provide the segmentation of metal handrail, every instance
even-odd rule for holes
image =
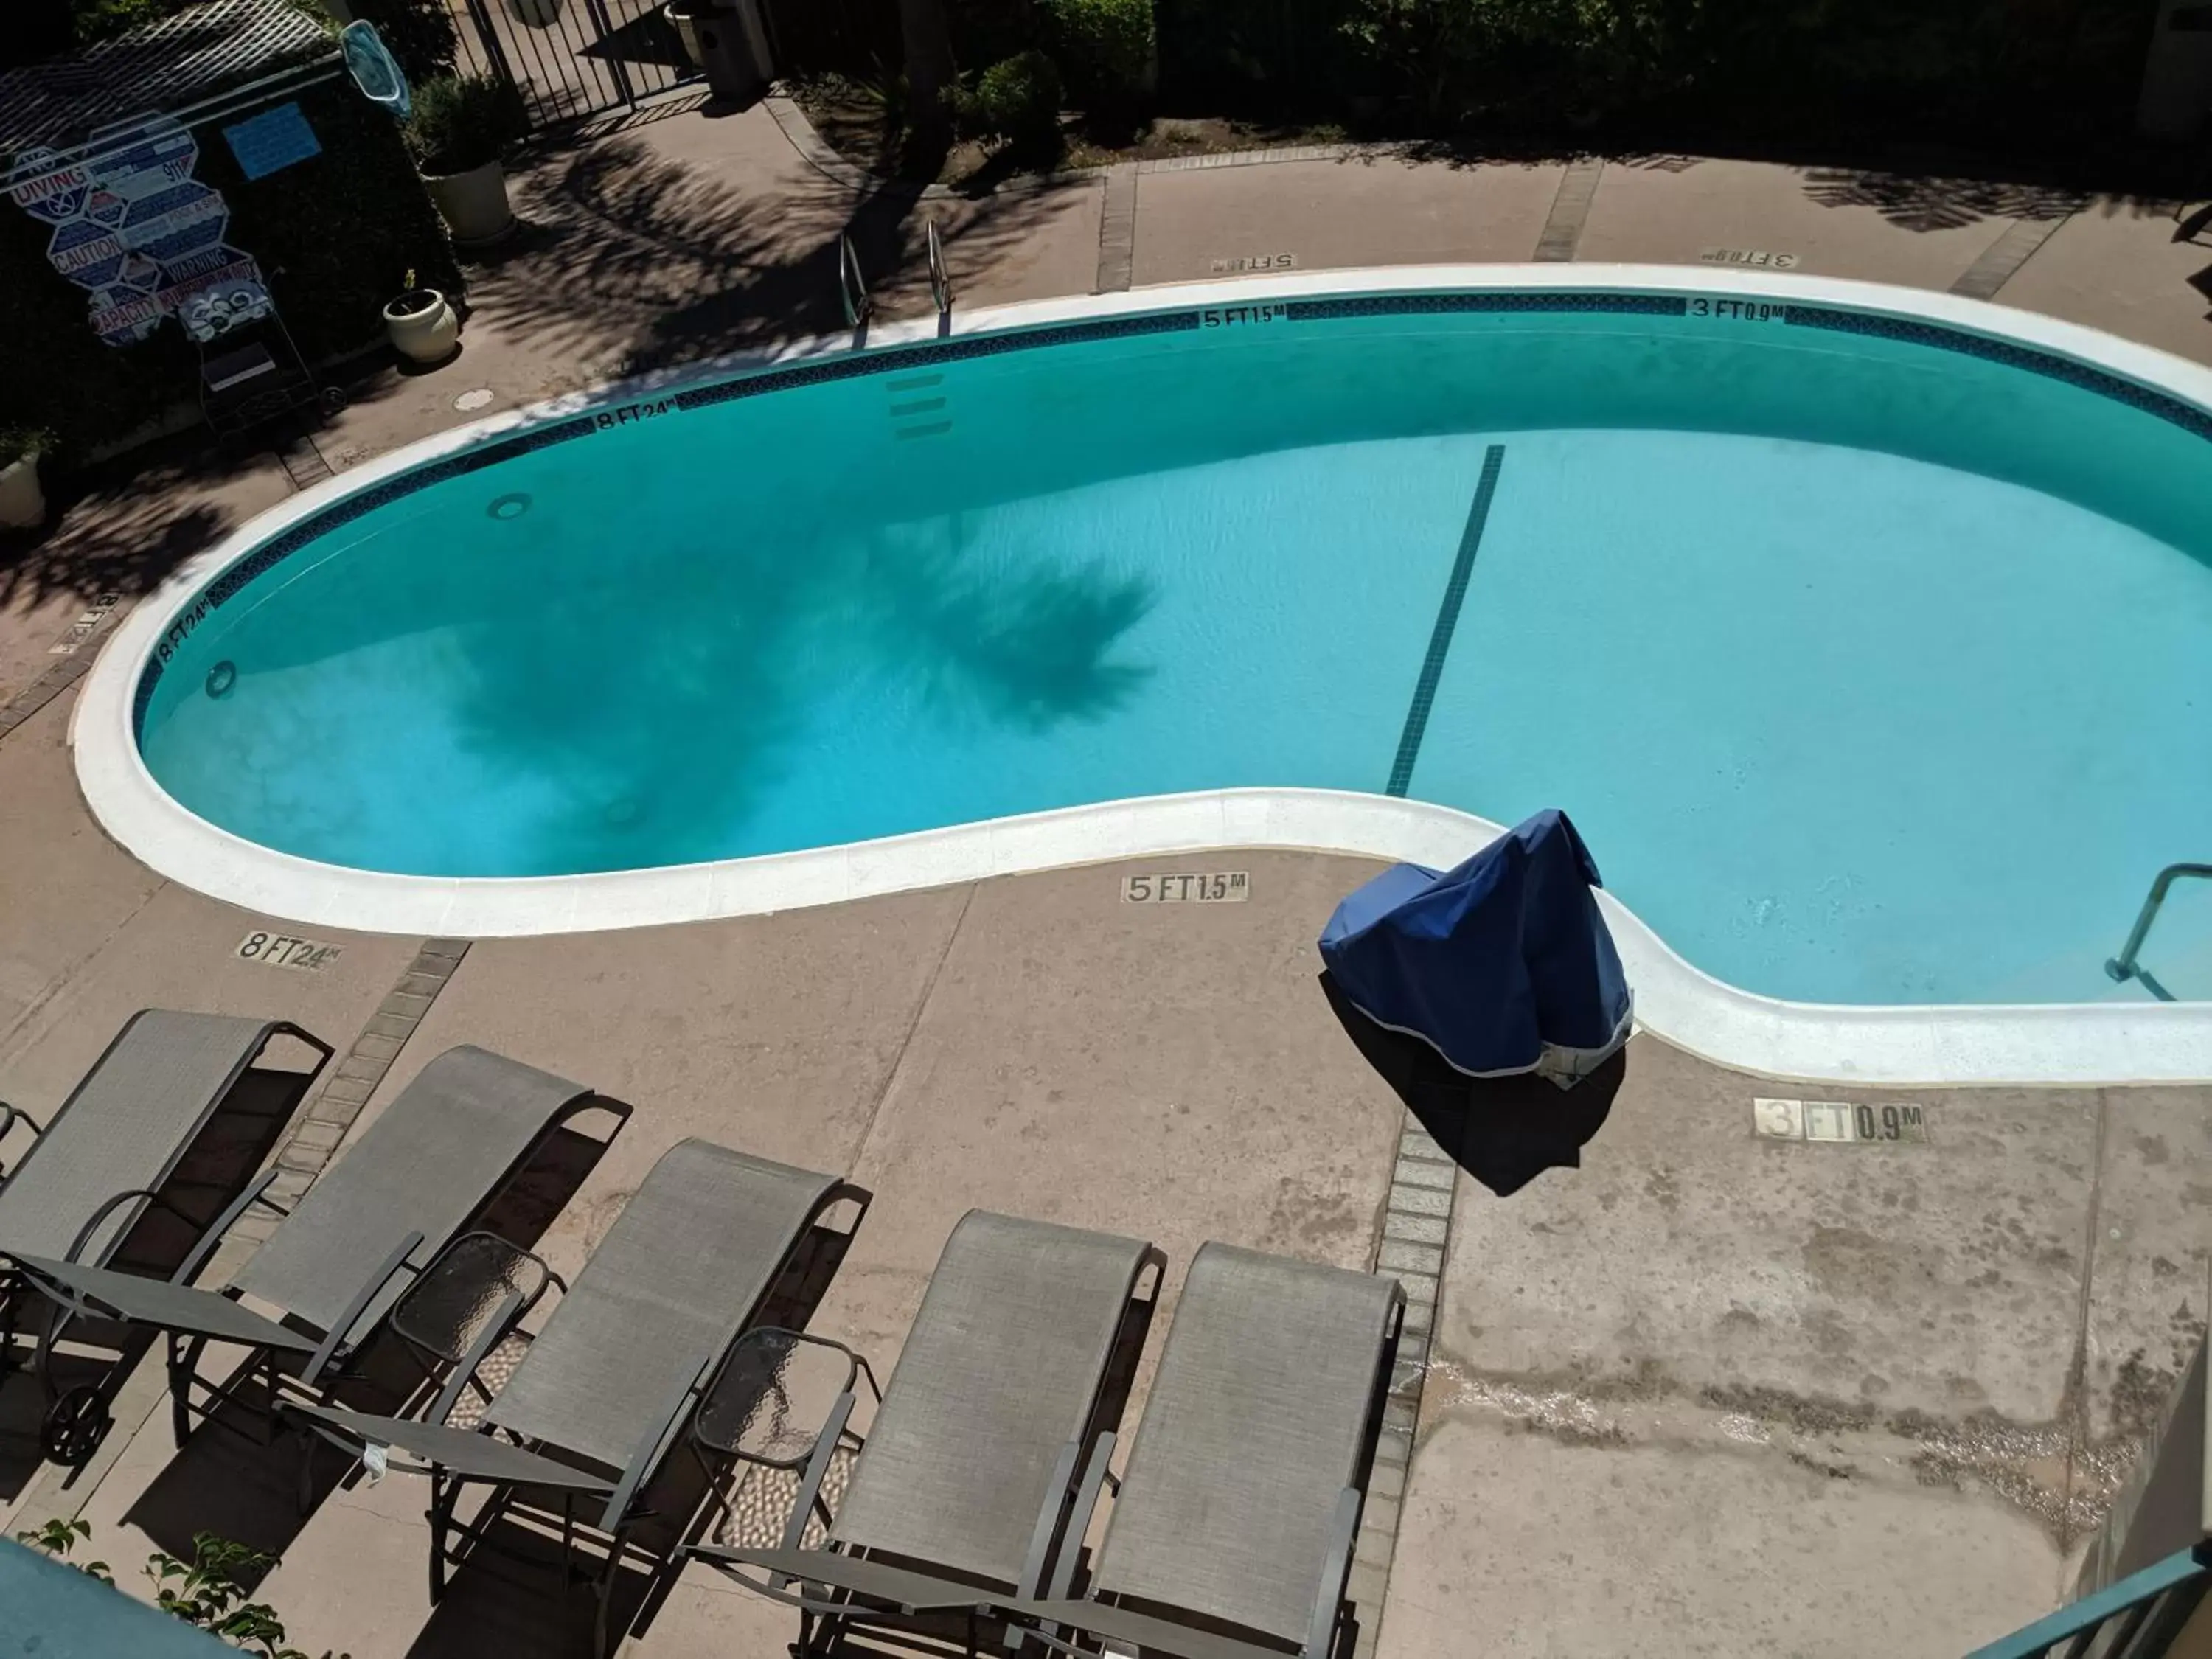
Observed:
[[[2182,878],[2212,879],[2212,864],[2184,862],[2171,865],[2158,872],[2121,952],[2106,963],[2106,971],[2115,981],[2124,982],[2131,978],[2139,978],[2164,1000],[2172,1000],[2139,966],[2136,957],[2172,883]]]
[[[939,316],[949,315],[952,308],[954,295],[945,263],[937,221],[933,217],[927,222],[926,236],[929,281]]]
[[[854,247],[849,233],[841,233],[839,242],[839,276],[844,315],[848,326],[856,329],[864,325],[872,314],[872,299],[867,290]]]
[[[2208,1583],[2212,1583],[2212,1540],[2166,1558],[1998,1641],[1974,1650],[1966,1659],[2051,1659],[2064,1643],[2067,1659],[2087,1652],[2101,1637],[2106,1644],[2096,1650],[2114,1659],[2154,1659],[2166,1654],[2206,1595]]]

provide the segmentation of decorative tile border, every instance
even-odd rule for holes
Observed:
[[[1898,341],[1953,352],[2042,375],[2125,404],[2180,427],[2199,437],[2212,441],[2212,413],[2179,398],[2084,362],[2012,341],[1965,331],[1938,323],[1879,313],[1790,303],[1783,307],[1785,325]]]
[[[668,396],[536,426],[478,444],[341,497],[289,527],[223,571],[204,588],[200,607],[178,621],[149,659],[133,691],[132,730],[137,735],[169,655],[210,608],[221,607],[258,576],[317,539],[383,505],[436,483],[482,471],[520,456],[628,424],[633,416],[695,410],[733,400],[924,366],[981,359],[1012,352],[1199,330],[1218,307],[1176,307],[845,352],[785,367],[760,368],[680,390]],[[1789,302],[1782,307],[1786,324],[1897,340],[1953,351],[2039,374],[2124,403],[2212,441],[2212,413],[2110,372],[2039,349],[1924,320]],[[1286,301],[1280,313],[1293,323],[1386,316],[1536,313],[1685,316],[1690,302],[1686,295],[1581,289],[1523,289],[1368,295]]]
[[[1401,1131],[1374,1270],[1398,1278],[1408,1303],[1347,1591],[1359,1612],[1359,1633],[1354,1659],[1372,1659],[1377,1641],[1427,1370],[1459,1171],[1443,1148],[1408,1114]]]
[[[1108,171],[1101,210],[1098,256],[1094,292],[1109,293],[1127,291],[1133,280],[1136,208],[1139,168],[1126,163]]]
[[[672,400],[678,410],[688,411],[733,400],[800,387],[1005,355],[1012,352],[1199,330],[1204,313],[1200,309],[1176,309],[999,333],[980,334],[875,352],[856,351],[787,368],[768,369],[680,392]]]
[[[1688,301],[1685,295],[1578,291],[1524,290],[1389,295],[1288,301],[1284,309],[1293,322],[1397,315],[1532,313],[1538,313],[1620,314],[1679,317],[1686,315]]]
[[[1571,262],[1576,258],[1581,236],[1593,205],[1604,163],[1601,158],[1580,157],[1567,165],[1533,257],[1538,262]]]
[[[2073,215],[2074,209],[2039,217],[2018,217],[1999,238],[1985,250],[1949,288],[1951,293],[1980,300],[1990,300]]]
[[[389,992],[338,1065],[326,1075],[316,1097],[280,1147],[276,1159],[278,1171],[267,1191],[271,1200],[289,1211],[321,1173],[392,1064],[459,967],[471,944],[467,939],[424,939],[414,960]],[[279,1218],[265,1208],[254,1208],[234,1227],[228,1238],[255,1249],[270,1236]]]

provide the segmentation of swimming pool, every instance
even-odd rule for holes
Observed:
[[[1699,970],[1769,997],[1844,1004],[2080,1002],[2120,994],[2101,972],[2160,866],[2203,854],[2212,812],[2212,432],[2200,370],[2107,341],[2126,367],[2027,342],[1997,308],[1877,289],[1674,273],[1498,273],[1284,283],[1125,300],[1119,313],[782,365],[556,411],[446,445],[228,545],[143,641],[129,701],[143,768],[190,814],[261,848],[349,870],[447,879],[560,877],[754,858],[1134,797],[1262,787],[1392,793],[1507,821],[1547,804],[1574,816],[1619,898]],[[2181,995],[2212,994],[2212,919],[2179,894],[2154,943],[2162,975]]]

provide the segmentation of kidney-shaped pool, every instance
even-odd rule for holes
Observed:
[[[434,878],[568,875],[747,858],[1131,797],[1279,785],[1402,795],[1508,821],[1548,805],[1574,817],[1617,895],[1696,967],[1774,997],[1849,1003],[2073,1001],[2114,993],[2102,969],[2160,866],[2212,851],[2212,422],[2184,365],[2161,383],[1978,326],[1921,315],[1769,282],[1762,293],[1593,286],[1341,293],[1273,290],[773,364],[532,419],[411,465],[228,547],[144,651],[131,702],[143,763],[174,802],[238,838],[322,864]],[[2177,992],[2212,994],[2212,914],[2178,900],[2156,942]]]

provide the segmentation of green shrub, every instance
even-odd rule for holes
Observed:
[[[53,434],[47,428],[26,422],[0,423],[0,468],[4,468],[28,453],[52,450],[55,441]]]
[[[1059,62],[1066,66],[1070,84],[1079,94],[1093,100],[1125,100],[1144,92],[1153,73],[1156,35],[1152,0],[1043,0],[1048,37]]]
[[[458,174],[499,159],[505,149],[527,131],[526,118],[518,94],[510,84],[498,76],[444,76],[429,81],[414,90],[411,112],[405,126],[406,146],[423,174],[433,176]]]
[[[1031,49],[993,64],[983,72],[972,95],[965,100],[965,113],[976,129],[990,137],[1017,143],[1039,139],[1055,132],[1063,91],[1059,71],[1050,56]]]

